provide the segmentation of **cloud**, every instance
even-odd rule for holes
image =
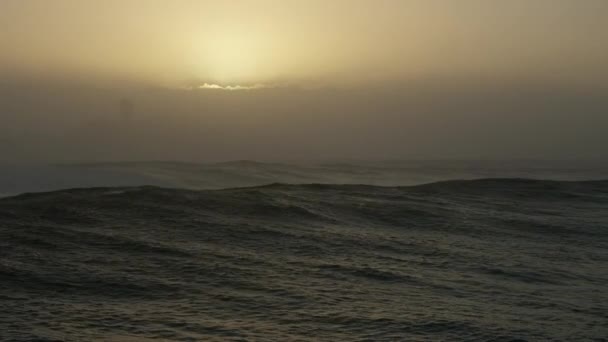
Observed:
[[[254,90],[263,89],[278,88],[278,85],[257,84],[249,85],[221,85],[217,84],[203,83],[205,84],[195,86],[191,89],[198,89],[221,90],[235,91],[242,90]]]

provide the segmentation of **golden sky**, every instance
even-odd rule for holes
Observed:
[[[240,159],[280,160],[284,159],[401,158],[606,159],[608,113],[608,0],[110,0],[0,0],[0,162],[63,161],[154,160],[202,161]],[[124,102],[133,110],[124,112]]]
[[[314,83],[363,84],[370,82],[399,81],[429,77],[466,77],[471,75],[498,78],[555,78],[574,81],[596,81],[606,76],[608,53],[608,2],[603,0],[248,0],[235,1],[167,0],[4,0],[0,4],[0,67],[5,70],[38,74],[51,73],[91,77],[133,78],[163,84],[194,82],[228,85],[267,83]]]

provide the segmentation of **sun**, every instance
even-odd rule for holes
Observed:
[[[266,52],[265,48],[264,39],[250,32],[223,31],[208,34],[198,54],[197,52],[200,72],[206,80],[215,83],[227,85],[257,83],[260,79],[260,73],[261,65],[264,61]]]

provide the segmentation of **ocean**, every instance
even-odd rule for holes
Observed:
[[[55,175],[34,185],[25,180],[34,173],[9,172],[22,183],[4,181],[0,192],[13,195],[0,199],[0,341],[608,341],[608,175],[603,169],[488,167],[430,167],[330,164],[293,168],[284,165],[240,162],[211,166],[169,163],[103,165],[107,179],[90,176],[71,182]],[[79,182],[90,187],[68,188]]]

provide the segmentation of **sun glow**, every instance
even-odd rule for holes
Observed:
[[[235,30],[227,32],[223,31],[219,32],[208,33],[198,56],[202,76],[215,82],[203,85],[199,88],[210,89],[241,90],[261,87],[255,86],[224,86],[220,84],[247,84],[260,81],[260,77],[264,69],[264,63],[268,63],[271,56],[267,56],[269,49],[261,34],[244,30]]]

